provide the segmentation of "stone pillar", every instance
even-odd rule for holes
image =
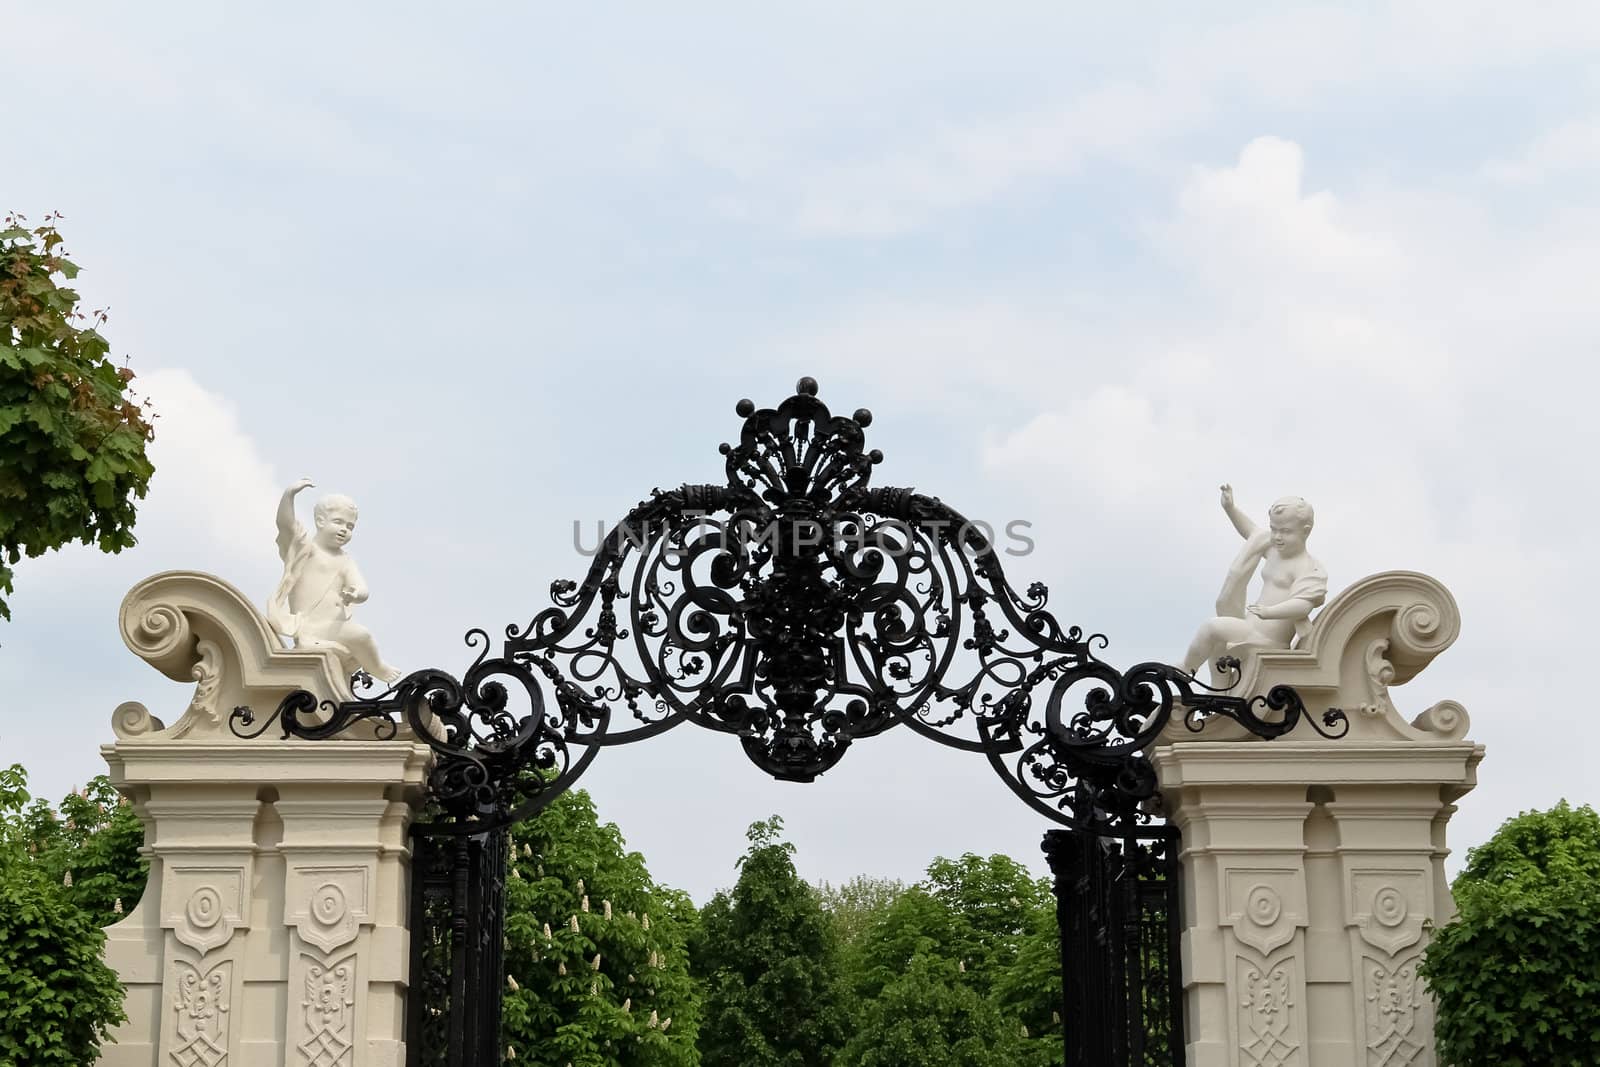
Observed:
[[[1461,705],[1442,701],[1408,723],[1391,702],[1388,687],[1408,680],[1454,641],[1460,625],[1455,603],[1443,586],[1422,575],[1393,571],[1363,580],[1330,602],[1299,649],[1253,653],[1242,663],[1239,692],[1260,693],[1279,683],[1297,687],[1314,719],[1331,707],[1343,708],[1352,724],[1345,738],[1323,739],[1305,723],[1278,740],[1247,739],[1231,722],[1209,723],[1195,733],[1176,723],[1153,754],[1167,811],[1183,835],[1185,1005],[1188,1067],[1434,1067],[1433,1009],[1416,969],[1430,931],[1455,914],[1443,870],[1445,828],[1455,800],[1473,787],[1483,747],[1464,739],[1469,723]]]
[[[330,698],[345,692],[336,659],[326,652],[287,650],[239,592],[209,575],[169,572],[141,583],[123,601],[122,630],[129,647],[172,678],[196,682],[193,699],[170,729],[138,703],[119,706],[113,719],[118,741],[102,748],[113,780],[144,820],[151,878],[137,907],[107,931],[106,959],[124,981],[128,1018],[101,1052],[105,1067],[399,1067],[405,1060],[403,1006],[407,980],[408,829],[428,769],[429,749],[413,740],[279,740],[275,726],[254,740],[240,740],[227,726],[233,708],[247,704],[263,719],[295,688]]]

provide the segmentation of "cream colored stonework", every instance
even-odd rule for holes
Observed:
[[[124,704],[113,714],[117,742],[102,749],[117,788],[130,798],[145,825],[151,878],[140,904],[109,930],[105,957],[125,982],[128,1019],[99,1061],[108,1067],[395,1067],[404,1063],[403,1011],[407,966],[408,827],[427,771],[429,750],[411,740],[278,741],[275,729],[249,742],[235,737],[226,724],[233,708],[244,704],[267,716],[287,693],[299,688],[330,699],[348,694],[335,652],[286,649],[243,594],[210,575],[174,571],[145,580],[128,593],[120,617],[128,647],[172,679],[195,682],[195,691],[169,728],[139,704]]]
[[[1442,584],[1414,572],[1388,572],[1358,581],[1326,605],[1297,649],[1252,651],[1242,657],[1238,692],[1261,693],[1276,684],[1294,685],[1315,717],[1330,707],[1344,708],[1351,721],[1349,736],[1329,741],[1304,726],[1275,741],[1251,739],[1231,723],[1215,721],[1196,734],[1176,724],[1153,753],[1167,811],[1183,833],[1185,1011],[1189,1067],[1433,1067],[1433,1007],[1416,972],[1429,932],[1454,914],[1443,868],[1446,826],[1455,800],[1472,788],[1483,748],[1465,739],[1469,719],[1460,704],[1442,700],[1408,721],[1397,709],[1389,688],[1410,680],[1455,640],[1460,626],[1456,603]]]

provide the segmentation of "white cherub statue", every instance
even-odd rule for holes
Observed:
[[[1268,529],[1259,529],[1235,505],[1231,485],[1221,485],[1221,505],[1245,544],[1231,565],[1216,603],[1217,616],[1201,625],[1184,658],[1182,668],[1193,675],[1201,666],[1241,647],[1286,648],[1309,630],[1311,612],[1327,598],[1327,574],[1321,563],[1307,553],[1306,543],[1314,522],[1313,508],[1303,497],[1283,497],[1268,508]],[[1256,602],[1246,607],[1247,588],[1259,562],[1263,586]]]
[[[350,497],[334,494],[324,496],[314,507],[315,532],[309,535],[295,516],[295,495],[315,484],[304,478],[284,491],[277,512],[277,546],[284,565],[284,574],[269,603],[266,617],[274,630],[294,640],[294,647],[331,649],[338,654],[348,675],[361,670],[389,685],[401,678],[401,672],[383,662],[370,632],[351,620],[351,606],[365,602],[370,593],[352,557],[344,551],[357,522],[357,509]]]

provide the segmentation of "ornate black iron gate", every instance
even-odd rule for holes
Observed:
[[[749,760],[778,779],[806,782],[835,766],[852,744],[900,725],[943,745],[982,754],[1023,803],[1064,829],[1047,839],[1061,900],[1068,1063],[1073,1067],[1132,1067],[1181,1062],[1182,1024],[1176,989],[1176,843],[1149,814],[1158,792],[1148,752],[1178,710],[1191,729],[1220,714],[1262,737],[1278,737],[1302,721],[1331,737],[1349,729],[1337,710],[1311,719],[1290,687],[1245,697],[1211,689],[1176,667],[1148,662],[1121,672],[1096,657],[1106,638],[1056,621],[1043,583],[1011,587],[986,529],[932,496],[868,483],[883,453],[863,448],[870,411],[833,416],[808,377],[775,409],[740,400],[741,441],[722,445],[727,482],[654,490],[607,535],[582,581],[553,581],[550,606],[524,626],[508,626],[499,656],[482,629],[466,635],[477,656],[460,679],[433,667],[414,672],[385,692],[337,703],[297,691],[262,724],[248,707],[234,710],[234,733],[253,738],[280,720],[284,735],[325,739],[365,720],[390,737],[403,726],[435,752],[427,790],[437,816],[414,827],[413,960],[409,1056],[413,1066],[480,1067],[497,1063],[506,826],[535,814],[578,779],[603,747],[642,741],[687,722],[738,737]]]
[[[499,1064],[499,1032],[503,976],[504,893],[509,835],[504,827],[480,834],[439,836],[420,825],[412,834],[411,971],[406,1010],[408,1067]]]
[[[1047,831],[1043,845],[1054,876],[1061,941],[1064,1005],[1077,1010],[1063,1016],[1067,1067],[1182,1067],[1184,1039],[1179,941],[1181,930],[1179,837],[1175,827],[1163,826],[1128,826],[1126,836],[1107,836],[1068,830]]]

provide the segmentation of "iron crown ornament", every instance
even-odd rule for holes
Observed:
[[[737,445],[722,444],[726,482],[654,490],[604,537],[582,581],[553,581],[550,606],[524,626],[509,625],[498,657],[482,629],[466,635],[478,656],[460,680],[435,668],[414,672],[379,694],[337,703],[294,692],[264,724],[247,708],[236,708],[231,726],[239,736],[257,736],[278,720],[285,736],[325,738],[365,721],[392,737],[402,721],[437,754],[430,791],[449,817],[449,832],[478,833],[534,813],[577,780],[601,748],[640,741],[687,722],[738,737],[749,760],[776,779],[806,782],[834,767],[854,743],[901,725],[941,744],[985,755],[1004,781],[1029,807],[1070,828],[1100,832],[1149,818],[1157,788],[1147,751],[1178,709],[1192,730],[1219,714],[1264,737],[1281,736],[1305,718],[1324,736],[1341,736],[1350,726],[1338,709],[1310,719],[1298,694],[1286,685],[1249,698],[1215,690],[1179,668],[1148,662],[1120,672],[1097,657],[1107,639],[1058,622],[1039,581],[1020,592],[1009,584],[988,533],[936,497],[871,483],[884,454],[864,447],[871,411],[836,416],[818,397],[816,380],[807,376],[777,408],[736,405],[742,425]],[[361,693],[378,687],[360,675]]]

